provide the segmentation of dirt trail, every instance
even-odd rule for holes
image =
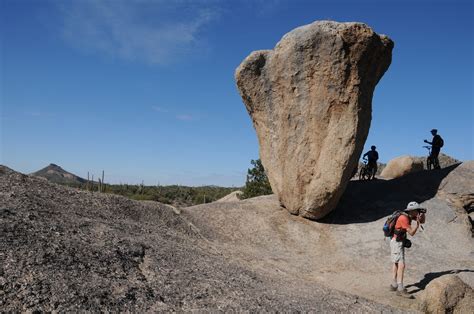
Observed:
[[[424,172],[389,181],[378,180],[371,182],[351,182],[337,210],[322,221],[316,222],[288,214],[279,204],[275,196],[267,196],[231,203],[215,203],[191,207],[183,210],[182,216],[194,224],[207,239],[226,255],[233,256],[252,269],[276,278],[284,278],[290,282],[314,282],[345,292],[404,309],[417,309],[417,300],[401,299],[388,290],[390,276],[389,241],[384,239],[381,228],[386,217],[395,209],[402,209],[411,199],[421,202],[429,209],[424,231],[420,231],[413,239],[413,246],[407,252],[408,270],[405,277],[405,284],[416,299],[429,281],[442,275],[455,272],[467,283],[474,287],[474,242],[471,236],[467,213],[437,194],[440,183],[456,166],[437,172]]]

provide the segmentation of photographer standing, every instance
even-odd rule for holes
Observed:
[[[405,247],[409,248],[411,246],[411,242],[407,238],[407,232],[410,236],[414,236],[418,229],[421,223],[424,223],[426,209],[424,209],[416,202],[410,202],[405,210],[398,218],[395,225],[395,231],[390,243],[391,251],[391,259],[393,263],[392,270],[392,283],[390,287],[391,291],[397,291],[397,295],[409,298],[414,298],[407,291],[403,284],[404,271],[406,266],[405,261]],[[416,227],[411,226],[412,220],[416,220]]]

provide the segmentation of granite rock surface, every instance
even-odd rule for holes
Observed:
[[[313,219],[321,218],[334,209],[348,182],[361,154],[371,122],[372,100],[374,88],[391,63],[391,54],[394,44],[387,36],[377,34],[367,25],[360,23],[340,23],[329,21],[319,21],[297,28],[285,35],[272,50],[254,51],[237,68],[235,75],[238,88],[257,133],[260,146],[260,157],[265,168],[273,190],[281,203],[290,213]]]

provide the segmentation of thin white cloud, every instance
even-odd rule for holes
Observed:
[[[163,107],[157,106],[152,106],[152,109],[156,112],[164,113],[168,113],[169,111],[169,110]]]
[[[158,106],[151,106],[151,108],[154,112],[161,113],[164,115],[169,116],[174,116],[175,119],[182,121],[193,121],[200,120],[201,117],[199,115],[186,113],[173,112],[168,109],[164,107]]]
[[[32,117],[54,117],[55,115],[53,113],[41,111],[35,110],[26,110],[28,111],[24,111],[24,115]]]
[[[177,112],[173,112],[166,108],[158,106],[151,106],[151,109],[155,112],[161,113],[166,116],[173,117],[173,115],[176,120],[183,121],[195,121],[200,120],[200,118],[199,114],[181,113]]]
[[[189,53],[194,49],[204,49],[203,40],[200,36],[204,27],[209,24],[219,16],[219,11],[214,1],[182,1],[138,0],[133,1],[117,0],[76,0],[59,2],[59,6],[63,21],[62,35],[65,40],[75,47],[89,52],[102,54],[127,60],[144,62],[151,64],[165,64],[173,61]]]
[[[189,114],[180,114],[176,116],[176,119],[183,121],[191,121],[196,120],[198,119],[194,116]]]
[[[44,115],[43,114],[39,112],[27,112],[26,114],[30,116],[36,117],[40,117]]]
[[[256,13],[261,16],[266,16],[271,15],[281,8],[282,0],[247,0],[247,3],[252,6]]]

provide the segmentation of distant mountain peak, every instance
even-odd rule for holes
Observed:
[[[76,175],[65,170],[57,164],[51,163],[49,165],[31,174],[32,175],[41,177],[45,178],[49,181],[56,183],[65,184],[78,184],[85,183],[86,180]]]
[[[46,169],[50,169],[54,170],[68,172],[63,169],[63,168],[56,164],[52,163],[51,162],[48,166],[40,170],[40,171]]]

